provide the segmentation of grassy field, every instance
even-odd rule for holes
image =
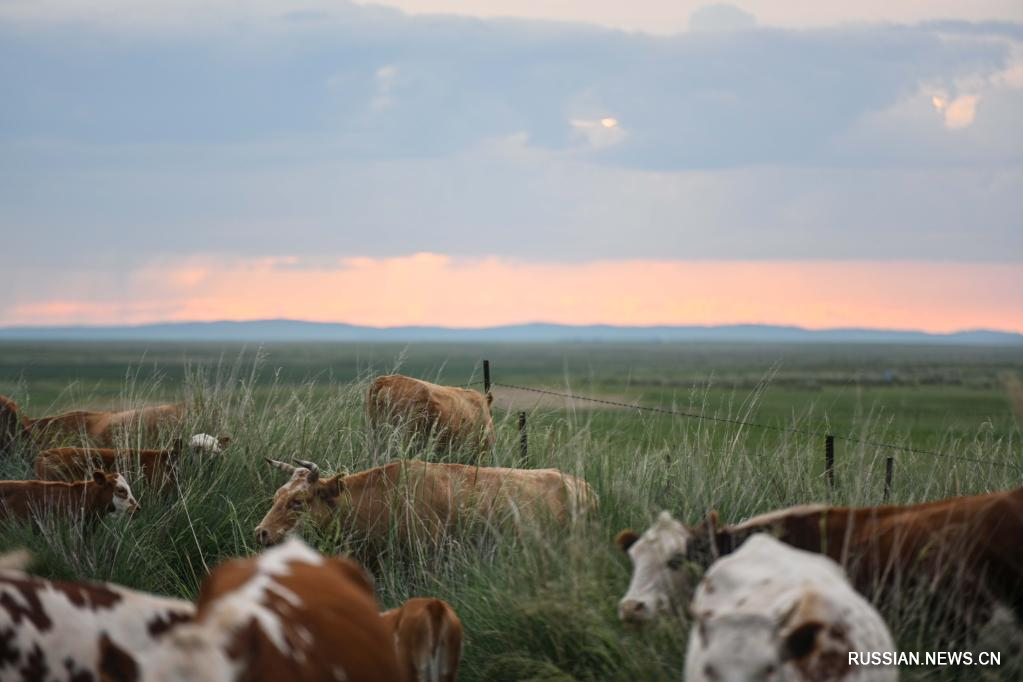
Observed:
[[[905,445],[991,462],[987,464],[839,441],[835,491],[823,479],[822,437],[559,400],[496,387],[499,442],[491,463],[557,468],[586,478],[601,499],[594,517],[569,528],[545,527],[454,537],[440,552],[392,543],[384,554],[370,557],[342,531],[308,538],[325,551],[350,551],[373,567],[382,604],[392,606],[415,594],[439,595],[453,603],[468,629],[462,677],[467,680],[679,680],[688,624],[671,620],[638,633],[621,627],[614,610],[627,585],[631,568],[610,540],[624,526],[645,527],[660,508],[692,523],[713,506],[729,521],[788,505],[820,500],[863,505],[881,500],[885,457],[895,456],[894,502],[912,502],[1020,485],[1023,350],[928,347],[639,345],[394,346],[286,345],[258,349],[233,346],[0,344],[0,394],[10,395],[33,415],[74,407],[130,406],[166,400],[188,400],[199,406],[183,430],[232,435],[232,447],[221,460],[187,462],[177,490],[163,496],[131,480],[144,509],[132,519],[100,522],[84,529],[56,519],[38,524],[6,521],[0,530],[0,549],[26,545],[39,558],[35,570],[48,576],[100,578],[163,594],[193,597],[208,567],[228,557],[255,552],[253,533],[283,475],[270,471],[261,458],[298,456],[318,462],[326,471],[345,466],[357,471],[382,462],[368,451],[363,399],[370,376],[395,370],[456,386],[481,381],[481,359],[491,360],[494,381],[613,399],[620,402]],[[914,602],[885,602],[881,607],[903,650],[924,651],[946,645],[947,629]],[[905,670],[903,679],[1020,679],[1019,650],[1006,649],[1011,661],[996,670]],[[28,452],[0,463],[2,478],[30,478],[31,457]],[[520,460],[516,412],[528,411],[529,459]],[[1001,651],[1000,630],[977,645]]]

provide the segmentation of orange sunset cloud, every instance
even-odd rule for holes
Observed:
[[[106,289],[101,280],[88,287],[79,274],[74,290],[62,295],[18,302],[2,312],[4,325],[133,324],[160,321],[287,318],[378,326],[421,325],[476,327],[539,321],[573,324],[658,325],[705,325],[748,323],[796,325],[812,328],[847,327],[892,328],[945,332],[971,328],[989,328],[1023,332],[1023,269],[1012,265],[855,261],[765,262],[636,260],[577,263],[534,263],[495,258],[463,259],[425,253],[395,258],[351,258],[329,263],[307,262],[295,256],[228,261],[208,256],[142,267],[129,275],[130,285]]]

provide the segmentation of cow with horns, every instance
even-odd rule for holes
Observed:
[[[477,520],[496,525],[510,519],[535,521],[547,515],[564,524],[594,505],[595,494],[585,481],[555,469],[529,470],[417,461],[397,461],[354,474],[340,473],[324,477],[316,463],[296,459],[297,466],[268,458],[271,465],[290,474],[292,478],[275,492],[272,506],[256,529],[256,540],[264,546],[278,543],[305,518],[324,528],[339,521],[370,541],[384,539],[393,527],[402,538],[425,537],[438,541],[458,523]]]

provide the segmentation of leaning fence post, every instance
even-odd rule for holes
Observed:
[[[894,457],[886,457],[886,467],[884,489],[884,494],[883,501],[888,502],[890,497],[893,473]]]
[[[519,411],[518,416],[518,424],[520,440],[520,455],[524,461],[528,455],[528,445],[526,425],[526,411]]]
[[[485,394],[490,392],[491,384],[490,365],[489,360],[484,359],[483,362],[483,370],[484,392]]]
[[[827,480],[830,489],[834,490],[835,486],[834,471],[834,435],[827,434],[825,440],[825,473]]]

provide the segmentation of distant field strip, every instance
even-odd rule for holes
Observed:
[[[713,416],[670,409],[653,407],[574,394],[568,394],[531,387],[492,382],[492,386],[523,392],[530,392],[560,399],[569,404],[579,401],[583,401],[619,409],[632,409],[678,417],[724,423],[740,426],[813,437],[824,438],[828,436],[850,443],[888,449],[898,451],[1001,467],[1019,470],[1023,470],[1020,464],[976,458],[888,443],[792,427],[785,427],[724,417]]]

